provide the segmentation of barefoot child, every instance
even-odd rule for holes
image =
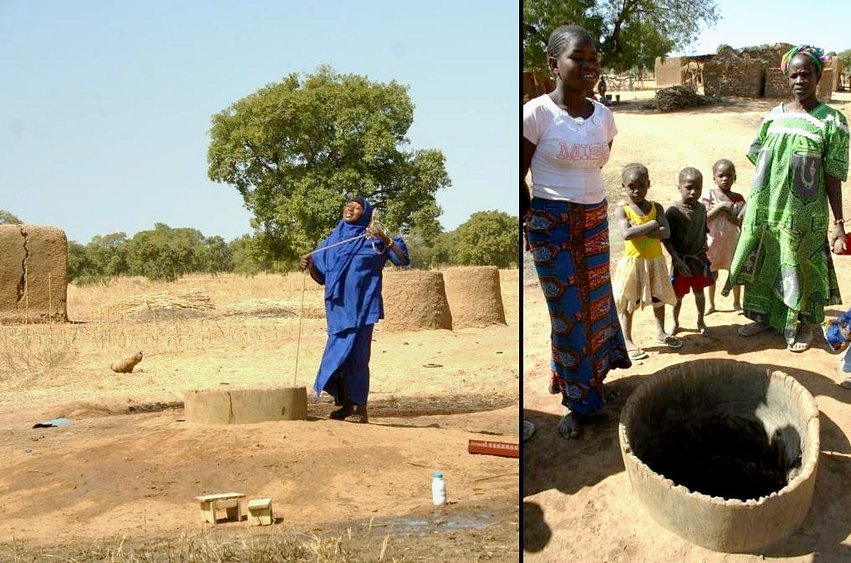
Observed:
[[[704,289],[715,282],[706,253],[707,241],[707,232],[706,209],[699,203],[703,182],[702,174],[696,168],[688,167],[681,170],[677,181],[681,199],[667,209],[666,214],[670,230],[670,236],[662,242],[671,256],[672,284],[677,300],[673,310],[673,323],[671,334],[676,334],[679,329],[679,316],[683,296],[691,290],[694,295],[697,308],[697,327],[701,334],[707,334],[707,328],[704,320],[705,300]]]
[[[729,159],[720,159],[713,166],[713,177],[716,187],[711,188],[707,197],[701,200],[707,211],[708,234],[707,239],[707,254],[712,270],[716,277],[719,270],[729,270],[738,239],[740,227],[745,209],[745,198],[731,189],[736,179],[736,167]],[[732,287],[733,297],[733,309],[741,314],[741,286],[736,284]],[[714,281],[708,288],[709,306],[706,312],[707,315],[715,311],[715,297],[716,285]]]
[[[675,305],[676,299],[667,270],[667,263],[663,254],[661,240],[669,237],[668,221],[660,204],[645,199],[650,185],[649,172],[643,164],[633,163],[625,166],[622,171],[622,184],[628,198],[615,209],[615,221],[623,234],[624,252],[618,263],[613,284],[613,293],[630,359],[639,360],[647,357],[647,353],[633,343],[631,331],[634,310],[651,305],[655,316],[657,342],[665,342],[672,347],[683,344],[664,333],[664,304]]]

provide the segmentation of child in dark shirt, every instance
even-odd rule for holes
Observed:
[[[679,329],[679,315],[683,297],[691,290],[694,295],[697,308],[697,328],[701,334],[707,334],[707,327],[704,320],[705,306],[704,288],[713,284],[715,278],[706,254],[707,248],[707,217],[706,208],[699,202],[703,185],[703,176],[697,168],[687,167],[680,171],[678,182],[680,200],[669,207],[665,213],[670,229],[670,237],[662,241],[672,260],[672,283],[677,300],[673,310],[673,325],[670,334],[676,334]]]

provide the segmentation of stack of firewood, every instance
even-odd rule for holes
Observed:
[[[659,111],[666,112],[693,107],[705,106],[711,104],[710,100],[706,97],[697,93],[695,90],[687,86],[681,85],[661,89],[656,92],[655,99],[655,104]]]

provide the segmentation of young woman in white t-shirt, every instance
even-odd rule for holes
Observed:
[[[548,306],[552,327],[551,392],[562,394],[562,403],[569,409],[557,428],[564,438],[577,438],[583,416],[597,411],[607,402],[603,392],[603,382],[609,369],[631,367],[618,319],[610,283],[607,205],[601,168],[608,160],[613,139],[617,132],[612,113],[608,108],[585,95],[593,90],[600,75],[600,65],[593,39],[582,27],[561,26],[550,35],[547,47],[548,65],[556,77],[556,90],[524,104],[523,134],[524,164],[521,173],[521,210],[526,238]],[[530,169],[532,178],[531,197],[525,178]]]

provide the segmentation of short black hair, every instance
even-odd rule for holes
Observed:
[[[550,34],[546,49],[547,56],[550,58],[558,58],[565,50],[571,38],[577,37],[587,39],[591,44],[595,43],[589,32],[579,25],[564,25],[557,28]]]
[[[637,172],[649,180],[649,171],[646,166],[640,163],[635,162],[627,164],[623,167],[621,176],[622,182],[623,182],[629,172],[635,171]]]
[[[703,180],[703,176],[701,172],[697,168],[693,167],[686,167],[681,170],[678,177],[678,184],[680,184],[687,178],[698,179]]]

